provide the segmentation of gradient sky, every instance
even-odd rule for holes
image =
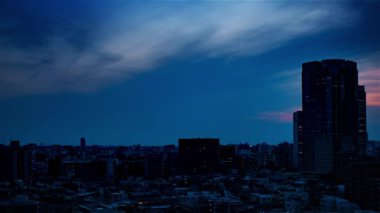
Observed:
[[[358,62],[359,82],[366,85],[369,139],[380,140],[380,0],[301,1],[271,0],[267,1],[185,1],[92,1],[88,0],[16,1],[0,0],[0,143],[8,143],[12,139],[19,139],[24,144],[32,142],[39,144],[79,144],[79,137],[87,137],[88,144],[113,145],[129,145],[136,144],[151,145],[176,144],[178,138],[195,137],[219,137],[222,143],[233,143],[248,142],[253,144],[265,141],[274,144],[284,141],[292,141],[292,112],[301,108],[301,63],[329,58],[343,58]]]

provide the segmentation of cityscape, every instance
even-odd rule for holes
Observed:
[[[212,213],[380,213],[380,0],[303,1],[293,0],[211,0],[120,0],[116,1],[90,0],[0,0],[0,213]]]
[[[283,142],[277,145],[263,143],[252,145],[247,143],[222,145],[218,138],[201,138],[179,139],[177,144],[158,146],[143,146],[139,145],[127,146],[87,146],[86,138],[80,138],[77,146],[65,145],[42,146],[35,144],[20,145],[20,141],[10,141],[10,145],[0,145],[1,212],[376,212],[380,211],[380,141],[368,141],[366,122],[366,88],[358,83],[356,62],[338,59],[321,60],[302,64],[302,111],[295,111],[293,117],[293,142]]]

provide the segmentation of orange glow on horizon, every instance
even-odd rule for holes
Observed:
[[[380,107],[380,68],[376,68],[378,69],[367,70],[369,71],[363,71],[359,73],[359,82],[360,84],[365,86],[366,92],[366,98],[367,106],[378,107]]]

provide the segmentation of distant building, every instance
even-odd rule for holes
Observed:
[[[145,156],[144,163],[144,176],[148,178],[160,178],[164,176],[165,174],[165,165],[164,156],[161,154],[149,154]]]
[[[236,145],[221,145],[220,148],[220,158],[226,160],[233,160],[236,156],[237,149]]]
[[[20,147],[20,141],[11,141],[9,146],[0,146],[0,180],[5,181],[14,181],[18,179],[21,179],[25,181],[29,179],[30,175],[31,165],[30,167],[31,161],[30,151],[25,147]]]
[[[106,176],[107,180],[112,180],[114,178],[115,168],[115,159],[110,157],[106,159]]]
[[[283,142],[274,147],[273,155],[274,167],[279,168],[289,169],[293,168],[292,156],[293,154],[293,146],[287,142]]]
[[[141,156],[129,156],[123,164],[123,172],[127,177],[131,176],[136,177],[143,177],[145,174],[145,167],[144,169],[145,163],[145,158]]]
[[[167,152],[171,153],[176,152],[176,148],[175,145],[166,145],[162,146],[162,151],[166,153],[169,153]]]
[[[269,167],[273,166],[273,152],[274,146],[268,144],[264,142],[260,144],[257,144],[257,166],[260,167]]]
[[[370,140],[369,142],[368,140],[367,147],[367,155],[371,156],[377,159],[378,160],[380,160],[380,141],[378,141]]]
[[[208,174],[214,172],[218,167],[220,157],[219,148],[220,150],[219,139],[213,138],[199,138],[195,139],[178,139],[178,145],[179,171],[184,173],[193,174]]]
[[[269,194],[252,193],[250,196],[251,201],[255,203],[256,205],[261,207],[266,206],[271,206],[273,203],[273,196]]]
[[[11,156],[9,147],[4,145],[0,145],[0,181],[7,181],[11,180]]]
[[[62,169],[63,175],[67,177],[68,178],[77,178],[82,181],[101,181],[106,180],[107,176],[107,164],[106,160],[102,159],[96,160],[98,159],[93,159],[95,160],[67,160],[62,162]]]
[[[358,135],[358,141],[357,148],[360,153],[360,154],[365,155],[367,151],[368,135],[367,131],[366,118],[366,96],[365,87],[363,86],[358,86]]]
[[[366,150],[367,134],[366,130],[365,95],[364,86],[358,86],[358,72],[356,63],[351,61],[341,60],[324,60],[305,63],[302,66],[302,122],[303,156],[303,170],[319,173],[334,173],[338,176],[342,176],[347,169],[344,162],[356,155],[364,154]]]
[[[39,207],[39,203],[36,201],[28,200],[28,195],[16,195],[18,196],[14,196],[13,200],[12,200],[5,202],[4,201],[0,202],[0,212],[7,213],[16,212],[21,212],[36,213],[41,212]]]
[[[48,160],[48,175],[51,177],[56,178],[60,176],[62,172],[62,159],[58,157],[56,157],[53,159]]]
[[[235,145],[221,145],[220,148],[220,160],[221,166],[223,169],[227,169],[238,168],[236,154],[237,150],[237,146]]]
[[[353,212],[356,210],[360,210],[359,206],[344,199],[338,197],[332,196],[323,196],[320,201],[320,210],[323,212],[343,212],[341,213],[348,212]]]
[[[297,111],[293,113],[293,165],[296,169],[303,168],[303,141],[302,132],[303,134],[302,127],[302,111]]]
[[[86,140],[83,136],[81,139],[80,137],[80,146],[82,149],[86,148]]]
[[[298,188],[294,190],[287,190],[283,192],[282,192],[284,207],[286,211],[291,212],[301,212],[305,207],[309,205],[309,194],[305,191],[302,189]]]
[[[361,208],[365,209],[369,209],[373,210],[380,211],[380,162],[359,162],[353,164],[350,169],[346,180],[345,191],[345,196],[350,200],[354,202],[359,204]]]

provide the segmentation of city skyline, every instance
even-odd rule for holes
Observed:
[[[367,126],[370,140],[380,140],[380,29],[380,1],[346,1],[329,3],[312,1],[288,1],[286,6],[283,2],[240,1],[236,2],[214,1],[157,2],[153,1],[107,2],[61,1],[55,2],[1,1],[0,13],[0,144],[6,144],[11,140],[20,140],[22,144],[33,143],[78,145],[80,137],[86,137],[88,145],[154,145],[175,144],[178,138],[220,138],[221,143],[244,143],[257,144],[265,141],[271,145],[285,141],[292,142],[292,112],[301,109],[301,63],[329,59],[345,59],[357,62],[359,73],[359,84],[365,85],[367,96]]]

